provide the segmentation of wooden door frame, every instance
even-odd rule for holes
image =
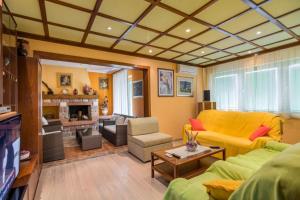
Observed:
[[[143,70],[144,78],[143,77],[144,85],[144,116],[146,117],[150,117],[151,115],[151,100],[150,79],[150,66],[136,65],[136,64],[121,62],[106,60],[90,58],[77,56],[47,52],[43,51],[33,51],[33,57],[35,57],[38,59],[47,59],[63,61],[71,62],[75,62],[87,64],[98,65],[110,67],[112,67],[115,65],[122,65],[131,67],[136,69]]]

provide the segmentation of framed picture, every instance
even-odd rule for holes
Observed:
[[[133,98],[142,98],[143,96],[143,80],[139,80],[137,81],[133,81]]]
[[[193,95],[193,78],[189,77],[177,77],[177,96],[188,97],[192,97]]]
[[[106,78],[99,78],[99,88],[102,89],[108,89],[108,79]]]
[[[174,70],[164,69],[159,68],[158,71],[158,96],[163,97],[167,97],[174,96]]]
[[[57,73],[57,83],[58,87],[72,87],[73,77],[74,76],[70,73]]]

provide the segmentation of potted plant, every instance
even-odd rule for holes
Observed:
[[[103,115],[107,115],[108,113],[108,97],[106,96],[105,95],[103,103],[100,105],[101,109]]]

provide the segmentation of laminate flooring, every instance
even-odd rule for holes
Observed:
[[[157,200],[162,199],[168,183],[156,174],[156,178],[151,179],[150,162],[143,163],[127,152],[116,152],[118,153],[109,154],[93,158],[86,159],[58,165],[43,167],[40,178],[35,197],[35,200]]]

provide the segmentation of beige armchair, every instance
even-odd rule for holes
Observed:
[[[151,161],[151,152],[165,148],[172,147],[172,137],[164,133],[159,133],[159,125],[157,119],[153,117],[145,117],[147,118],[142,118],[130,119],[128,122],[128,151],[137,157],[144,162]]]

